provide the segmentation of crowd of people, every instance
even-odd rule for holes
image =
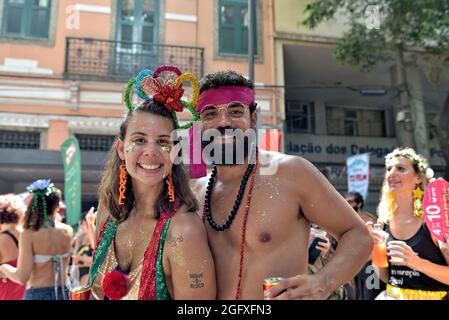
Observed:
[[[253,82],[232,71],[221,71],[206,75],[199,84],[192,74],[185,74],[175,67],[163,66],[153,71],[146,69],[131,79],[125,92],[126,116],[110,151],[99,189],[99,206],[84,215],[76,233],[57,218],[62,194],[49,180],[39,180],[27,187],[32,199],[27,206],[13,195],[0,196],[0,299],[23,299],[44,300],[67,299],[73,283],[90,288],[90,299],[111,300],[224,299],[228,300],[337,299],[367,300],[380,299],[447,299],[449,290],[449,234],[444,243],[434,238],[423,219],[422,194],[431,177],[427,160],[409,148],[396,148],[386,158],[384,179],[377,215],[364,211],[364,199],[357,191],[341,196],[315,166],[303,158],[259,149],[252,135],[245,135],[240,141],[229,130],[251,131],[256,129],[257,116]],[[208,175],[204,163],[184,163],[173,160],[184,152],[175,130],[191,128],[195,121],[202,124],[201,149],[211,170]],[[373,266],[372,248],[383,241],[387,244],[388,264],[382,267]],[[182,126],[175,114],[188,108],[194,119]],[[265,278],[280,277],[279,283],[264,292],[262,285]],[[185,81],[190,81],[192,94],[190,101],[183,99]],[[131,104],[132,90],[144,101],[138,107]],[[190,148],[195,142],[195,135],[189,135]],[[239,159],[239,147],[243,147],[243,156]],[[277,169],[266,174],[268,166]]]

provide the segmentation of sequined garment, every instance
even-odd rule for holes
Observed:
[[[127,287],[127,293],[121,300],[169,300],[171,297],[166,285],[164,272],[162,262],[163,250],[166,236],[171,220],[172,213],[162,213],[158,220],[150,243],[141,262],[138,267],[131,271],[126,275]],[[97,245],[98,248],[105,245],[109,245],[107,252],[102,255],[95,252],[93,265],[99,265],[98,270],[91,269],[91,276],[93,280],[91,284],[91,299],[103,300],[108,298],[104,296],[102,282],[106,274],[115,270],[119,270],[119,266],[116,256],[114,241],[107,241],[108,237],[113,236],[114,240],[117,228],[112,225],[112,221],[108,220],[103,227],[104,233],[102,233]],[[102,262],[98,261],[104,258]]]

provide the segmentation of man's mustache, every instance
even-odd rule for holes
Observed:
[[[215,128],[222,134],[220,135],[225,135],[227,129],[228,131],[230,130],[236,130],[236,128],[233,128],[229,126],[225,127],[223,127]]]

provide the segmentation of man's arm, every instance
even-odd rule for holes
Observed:
[[[290,157],[288,161],[289,170],[292,175],[291,179],[294,183],[305,217],[311,222],[316,224],[333,235],[340,242],[332,259],[318,273],[311,275],[299,275],[285,280],[271,289],[271,296],[275,296],[286,289],[285,292],[277,296],[276,299],[325,299],[341,285],[348,282],[356,275],[366,262],[372,250],[372,241],[367,228],[361,219],[346,201],[317,169],[310,162],[298,157]]]

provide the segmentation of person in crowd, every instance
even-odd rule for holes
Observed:
[[[255,148],[255,130],[257,119],[255,95],[253,82],[233,71],[219,71],[207,75],[201,80],[200,95],[197,110],[201,118],[204,162],[212,163],[213,169],[211,174],[198,180],[196,186],[198,198],[202,204],[203,219],[206,224],[208,237],[216,267],[218,299],[264,299],[262,285],[265,278],[276,277],[286,278],[268,292],[267,299],[327,299],[331,293],[354,277],[368,258],[373,244],[367,229],[345,200],[316,168],[303,158]],[[308,274],[308,242],[311,222],[317,224],[339,240],[339,247],[332,258],[320,271],[314,274]],[[244,132],[245,136],[240,140],[237,132]],[[195,177],[201,177],[201,172],[196,172]]]
[[[327,234],[324,230],[320,230],[318,226],[312,225],[310,233],[309,242],[308,272],[311,274],[315,274],[321,270],[331,258],[335,252],[335,250],[337,247],[337,242],[331,235]],[[331,293],[327,300],[347,300],[347,292],[345,286],[341,284],[341,286]]]
[[[125,100],[128,110],[115,143],[110,150],[99,192],[100,203],[97,214],[96,231],[97,243],[90,272],[91,299],[165,300],[170,299],[216,299],[216,284],[213,259],[208,244],[205,229],[197,213],[198,203],[189,185],[189,176],[183,163],[174,164],[170,155],[174,149],[176,140],[172,135],[174,130],[180,128],[175,112],[183,110],[186,104],[192,111],[198,84],[192,74],[182,74],[177,67],[163,66],[154,71],[144,70],[137,77],[130,80],[125,96]],[[190,80],[194,91],[191,101],[182,100],[183,93],[182,84],[186,80]],[[130,95],[133,87],[144,102],[135,108],[131,103]],[[168,74],[164,79],[162,73]],[[170,78],[173,74],[176,79]]]
[[[374,214],[363,210],[364,206],[364,201],[363,197],[359,192],[353,191],[354,192],[350,192],[345,195],[345,199],[358,214],[363,220],[366,224],[366,222],[370,222],[375,223],[377,220],[377,215]]]
[[[66,278],[65,272],[71,252],[71,243],[73,232],[71,227],[55,220],[61,197],[61,193],[48,178],[33,182],[27,189],[33,195],[32,199],[25,213],[24,229],[19,239],[19,250],[17,266],[6,264],[0,265],[0,277],[5,277],[13,281],[27,286],[24,297],[25,300],[59,300],[68,299],[68,291],[65,286]]]
[[[95,229],[94,225],[95,217],[94,207],[93,207],[85,214],[84,214],[78,231],[76,237],[74,246],[75,252],[72,256],[72,265],[76,266],[78,271],[78,279],[80,287],[88,285],[90,267],[92,263],[92,259],[93,249],[95,246]]]
[[[433,237],[426,225],[423,216],[423,192],[428,182],[433,176],[433,172],[429,167],[427,159],[410,148],[398,147],[386,156],[385,164],[386,170],[380,201],[378,208],[379,221],[385,224],[384,229],[387,233],[388,267],[379,267],[380,278],[387,284],[386,291],[379,295],[378,299],[416,299],[425,300],[429,299],[436,300],[444,298],[449,291],[449,255],[439,248],[437,240]],[[372,223],[368,223],[375,244],[383,242],[384,231],[373,229]]]
[[[348,292],[349,300],[373,300],[377,297],[379,293],[385,290],[385,284],[380,281],[371,264],[371,259],[369,259],[352,281],[349,282],[346,286]],[[350,192],[345,195],[345,199],[363,220],[364,222],[374,224],[377,220],[377,216],[373,214],[363,210],[364,206],[364,200],[362,195],[358,192]]]
[[[24,213],[24,205],[21,199],[13,194],[7,194],[5,195],[0,195],[0,264],[8,264],[14,267],[17,267],[17,262],[19,250],[18,241],[20,235],[23,230],[21,226],[21,219]],[[2,278],[0,281],[0,300],[22,300],[24,296],[25,286],[14,282],[7,278]]]

